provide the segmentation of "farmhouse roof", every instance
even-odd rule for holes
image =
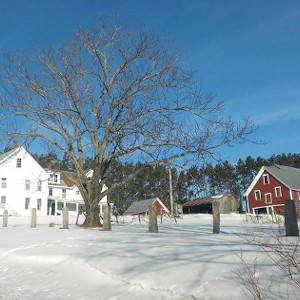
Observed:
[[[124,215],[134,215],[144,213],[147,211],[148,211],[150,205],[154,203],[157,200],[168,213],[169,211],[161,201],[158,197],[154,198],[138,201],[133,202],[130,206],[124,213]]]
[[[231,194],[223,194],[219,195],[211,196],[206,197],[198,198],[187,202],[182,205],[184,207],[197,206],[209,204],[212,204],[213,200],[220,199],[221,199],[225,196],[231,196]]]
[[[77,184],[77,179],[78,177],[76,173],[72,172],[62,171],[60,177],[61,175],[61,182],[62,186],[63,184],[69,187],[71,187]]]
[[[246,196],[250,193],[254,186],[265,171],[267,172],[288,188],[292,190],[300,190],[300,169],[298,168],[291,167],[282,165],[275,164],[271,166],[263,166],[260,170],[247,190],[244,195],[245,196]]]
[[[0,161],[4,159],[14,152],[15,150],[16,149],[11,149],[13,150],[10,150],[0,155]]]
[[[49,184],[57,186],[74,187],[72,186],[77,185],[77,179],[78,177],[76,173],[75,172],[58,170],[53,170],[48,168],[44,168],[44,170],[48,172],[52,172],[56,174],[60,174],[60,182],[53,182],[49,183]]]

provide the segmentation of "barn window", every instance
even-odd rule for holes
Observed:
[[[264,175],[263,176],[263,183],[265,184],[269,184],[270,183],[269,180],[269,176],[270,175],[266,174]]]
[[[260,190],[255,190],[255,200],[261,200],[261,194]]]
[[[280,185],[279,187],[275,187],[275,192],[276,198],[278,198],[282,197],[282,193]]]
[[[272,197],[271,193],[267,193],[264,195],[265,201],[265,203],[268,204],[272,203]]]

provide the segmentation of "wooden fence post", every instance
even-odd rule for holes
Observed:
[[[150,233],[158,233],[158,227],[157,220],[156,209],[154,205],[153,204],[149,206],[149,225],[148,229]]]
[[[213,221],[213,233],[216,234],[220,233],[220,202],[217,200],[213,200],[212,203]]]
[[[299,232],[297,219],[297,215],[296,211],[295,202],[292,200],[286,200],[285,203],[285,224],[286,236],[299,236]]]
[[[36,208],[32,208],[31,211],[31,228],[36,228],[37,223]]]
[[[8,221],[8,212],[9,211],[5,210],[3,212],[3,223],[2,227],[7,227]]]
[[[66,207],[65,206],[62,210],[63,220],[63,229],[69,229],[69,209]]]
[[[104,213],[103,226],[103,230],[106,231],[111,231],[111,209],[110,205],[106,205],[108,206],[104,206]]]

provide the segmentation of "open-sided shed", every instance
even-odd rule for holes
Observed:
[[[215,199],[216,200],[220,202],[220,213],[223,214],[227,214],[233,212],[238,212],[240,205],[239,203],[232,194],[228,193],[228,194],[219,195],[200,198],[195,199],[191,201],[187,202],[183,204],[183,213],[185,214],[198,213],[207,213],[211,214],[212,212],[212,203]]]

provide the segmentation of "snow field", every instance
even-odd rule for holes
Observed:
[[[39,217],[37,228],[30,228],[30,217],[9,217],[8,228],[0,228],[0,300],[49,299],[53,300],[72,299],[82,300],[117,299],[127,300],[148,299],[247,299],[238,282],[236,270],[242,265],[236,253],[242,253],[245,260],[252,261],[261,250],[242,236],[249,234],[245,230],[243,215],[221,215],[221,234],[212,234],[212,215],[187,215],[176,224],[171,218],[165,218],[159,226],[159,234],[148,234],[146,219],[139,223],[136,218],[120,218],[119,224],[113,223],[111,232],[105,232],[98,229],[84,229],[74,225],[76,218],[70,217],[70,229],[60,229],[62,225],[61,217]],[[262,264],[274,268],[267,257],[263,257]],[[54,221],[55,227],[47,226]]]

